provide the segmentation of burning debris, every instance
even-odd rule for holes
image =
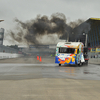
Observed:
[[[73,38],[71,34],[73,33],[76,34],[76,31],[78,35],[79,33],[80,32],[84,30],[89,31],[87,27],[87,25],[86,23],[84,28],[82,25],[80,29],[75,29],[75,27],[76,27],[83,22],[85,21],[79,19],[79,20],[75,22],[71,22],[67,24],[66,22],[66,18],[64,14],[60,13],[55,13],[54,15],[53,13],[49,19],[47,16],[39,16],[38,14],[37,18],[26,22],[23,22],[17,19],[14,20],[16,21],[18,26],[17,28],[17,32],[9,31],[11,38],[19,43],[25,43],[31,45],[36,44],[34,45],[45,44],[47,43],[50,44],[54,43],[52,41],[56,42],[59,38],[60,37],[64,38],[68,36],[69,33],[70,38],[74,39]],[[44,42],[41,41],[43,40]],[[44,40],[45,38],[45,42]],[[50,38],[52,39],[49,39]]]

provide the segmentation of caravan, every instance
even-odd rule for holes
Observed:
[[[57,45],[56,50],[55,63],[56,63],[60,64],[58,65],[61,66],[61,64],[70,64],[81,65],[85,62],[83,54],[83,50],[84,46],[83,43],[79,42],[59,42]]]

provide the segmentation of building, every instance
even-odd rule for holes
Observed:
[[[4,35],[4,29],[2,28],[0,28],[0,45],[3,45],[3,41]]]
[[[77,27],[73,30],[75,33],[75,39],[76,41],[80,41],[84,43],[86,46],[86,42],[88,46],[89,47],[93,48],[100,47],[100,18],[90,18],[83,23]]]
[[[64,39],[66,39],[66,41],[69,37],[69,42],[76,42],[74,41],[79,42],[77,41],[82,42],[83,42],[84,46],[87,46],[88,44],[88,47],[93,48],[98,48],[99,47],[100,49],[100,18],[90,18],[88,19],[84,22],[82,23],[78,26],[73,29],[71,29],[69,33],[65,34],[61,37],[59,38]],[[69,36],[68,38],[66,37]]]
[[[89,32],[88,33],[88,43],[90,43],[90,47],[96,48],[94,47],[100,47],[100,18],[91,18],[87,20],[89,22],[91,26],[91,28]]]

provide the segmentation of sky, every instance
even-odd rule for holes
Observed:
[[[0,0],[0,19],[2,19],[5,21],[1,22],[0,23],[0,27],[5,29],[5,37],[7,34],[8,30],[14,30],[15,26],[16,26],[16,22],[14,21],[15,17],[24,22],[28,20],[35,19],[37,15],[41,15],[41,16],[45,15],[49,17],[54,13],[58,13],[56,12],[62,13],[66,16],[67,22],[74,21],[78,19],[82,19],[87,20],[87,19],[92,17],[95,18],[100,18],[100,0]],[[9,45],[10,43],[6,40],[8,39],[4,39],[4,45]]]

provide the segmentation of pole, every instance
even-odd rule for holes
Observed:
[[[67,42],[69,42],[69,33],[67,33]]]
[[[85,46],[86,48],[87,46],[87,33],[86,35]]]

